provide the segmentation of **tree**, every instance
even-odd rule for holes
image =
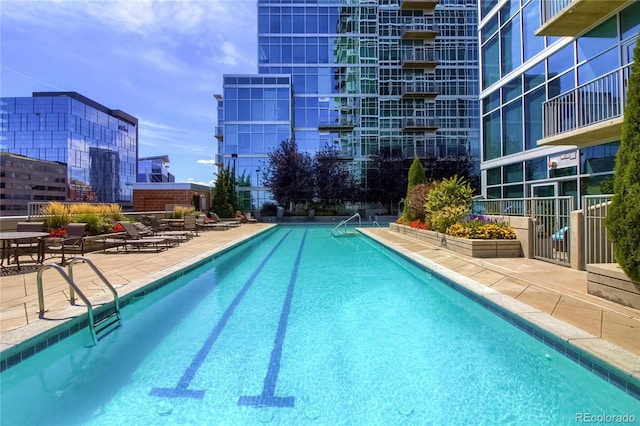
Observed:
[[[235,214],[236,207],[234,203],[235,198],[233,176],[228,164],[225,168],[224,166],[218,175],[214,186],[213,193],[212,208],[219,216],[226,217],[233,217]]]
[[[636,282],[640,282],[640,119],[640,56],[640,37],[634,51],[636,60],[632,66],[632,70],[629,80],[620,146],[616,156],[613,187],[614,196],[605,224],[614,247],[614,255],[617,262],[629,278]]]
[[[425,171],[418,157],[415,157],[409,169],[408,177],[408,181],[404,207],[403,216],[410,221],[414,219],[409,208],[409,203],[411,196],[411,191],[414,186],[422,183],[426,183]]]
[[[380,152],[371,156],[372,167],[367,170],[367,181],[368,185],[367,200],[374,202],[379,201],[391,212],[393,208],[403,197],[406,190],[407,180],[407,176],[405,172],[405,160],[398,155],[394,156],[390,154]]]
[[[337,148],[327,145],[325,148],[317,152],[314,158],[314,176],[316,192],[316,197],[323,206],[328,208],[337,206],[341,204],[346,200],[354,201],[353,200],[358,192],[358,187],[352,175],[340,157],[340,153]]]
[[[313,199],[314,193],[314,189],[312,159],[308,154],[299,152],[297,145],[294,140],[283,140],[276,150],[269,153],[267,163],[264,172],[264,184],[270,188],[270,191],[276,201],[281,205],[302,203]]]

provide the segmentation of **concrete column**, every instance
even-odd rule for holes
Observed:
[[[582,210],[573,210],[570,215],[570,229],[568,234],[569,238],[570,264],[572,269],[583,270],[586,268],[584,255],[585,251],[584,243],[585,239],[584,232],[584,216]]]

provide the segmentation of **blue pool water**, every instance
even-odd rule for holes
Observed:
[[[497,317],[417,267],[363,236],[331,238],[327,228],[280,227],[216,258],[123,309],[123,326],[92,347],[86,329],[1,373],[1,420],[3,425],[85,424],[90,425],[246,425],[267,423],[289,425],[500,424],[575,424],[577,414],[634,416],[640,421],[640,402]]]

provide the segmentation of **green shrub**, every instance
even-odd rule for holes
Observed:
[[[408,175],[408,179],[407,192],[405,197],[405,201],[403,215],[410,221],[415,219],[412,215],[411,209],[409,207],[411,196],[411,192],[414,187],[419,184],[426,183],[425,171],[419,159],[420,158],[415,157],[409,169]]]
[[[632,66],[632,70],[629,81],[620,147],[616,156],[613,187],[614,195],[611,206],[605,222],[610,238],[613,242],[615,259],[627,276],[636,282],[640,282],[640,59],[640,37],[634,52],[636,60]]]
[[[425,204],[425,221],[432,230],[445,233],[448,227],[452,225],[469,214],[470,209],[473,198],[473,190],[468,182],[462,177],[456,176],[448,179],[446,178],[439,182],[435,183],[429,192]]]

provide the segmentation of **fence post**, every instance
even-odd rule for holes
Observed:
[[[569,241],[570,249],[570,265],[572,269],[585,270],[585,257],[584,242],[585,238],[584,231],[584,215],[582,210],[573,210],[570,215]]]

